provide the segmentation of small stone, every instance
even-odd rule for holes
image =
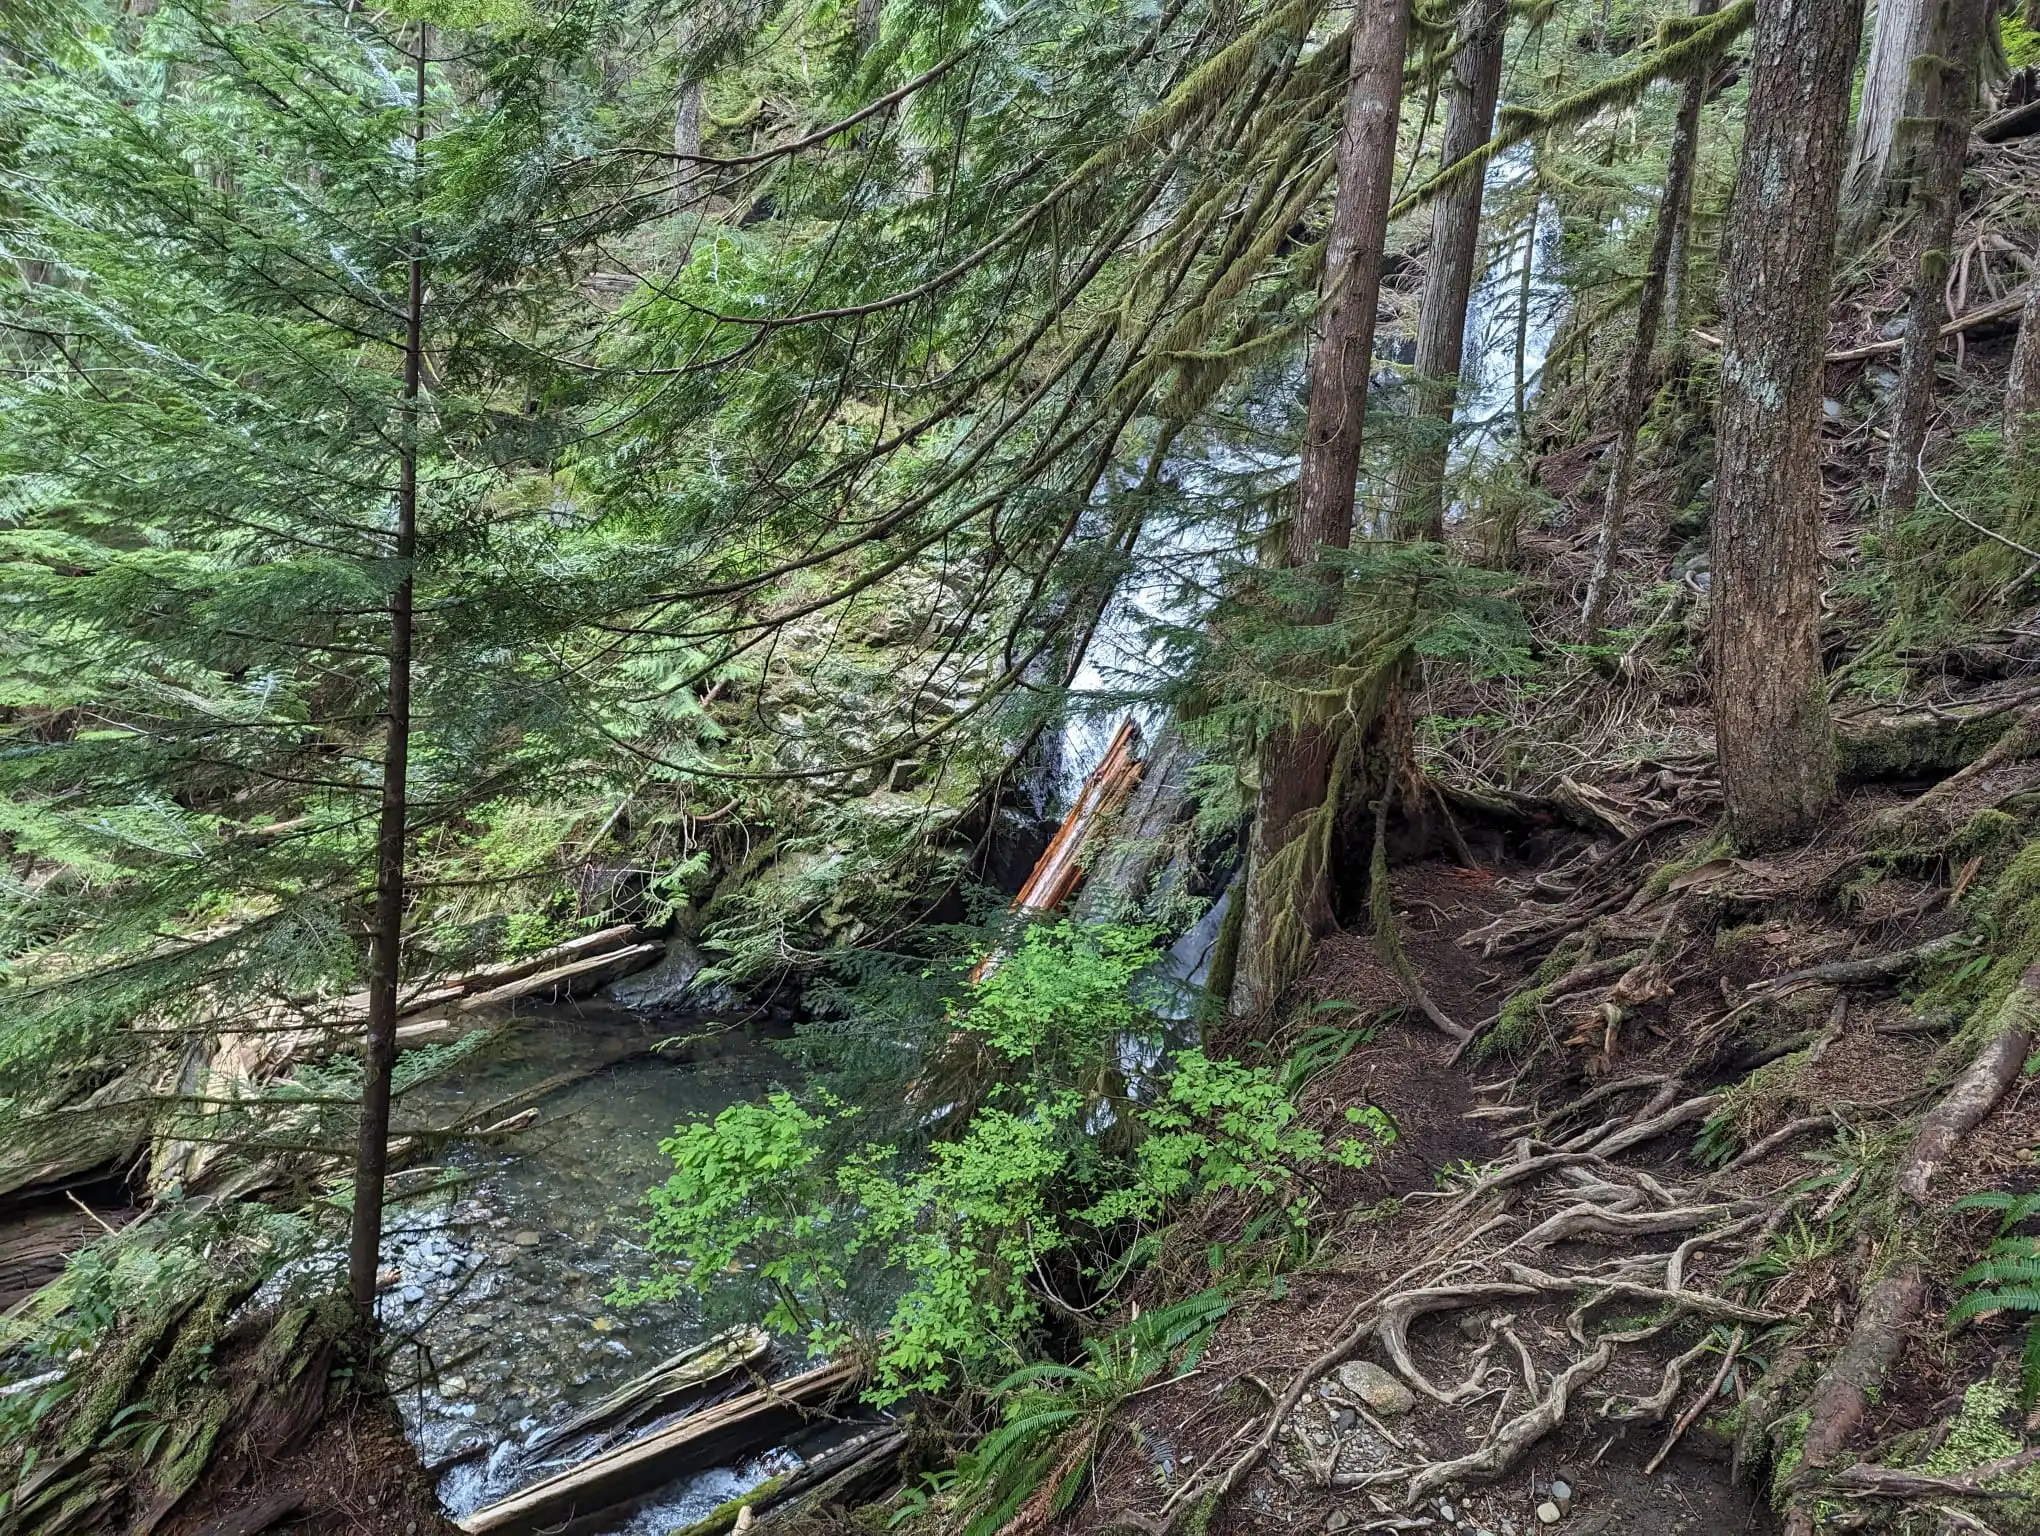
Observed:
[[[1441,1500],[1437,1506],[1440,1517],[1447,1522],[1452,1522],[1456,1518],[1454,1510],[1448,1502]]]
[[[511,1242],[520,1247],[534,1247],[539,1245],[542,1241],[541,1235],[536,1231],[527,1229],[514,1233],[511,1238]]]
[[[1351,1517],[1343,1511],[1334,1510],[1327,1518],[1325,1527],[1328,1532],[1337,1532],[1347,1529],[1351,1523]]]
[[[1357,1415],[1351,1408],[1341,1408],[1334,1411],[1333,1418],[1335,1427],[1342,1432],[1351,1430],[1357,1424]]]
[[[1554,1477],[1550,1489],[1551,1494],[1555,1501],[1568,1501],[1572,1495],[1572,1489],[1570,1484],[1564,1477]]]
[[[1371,1362],[1344,1363],[1336,1374],[1341,1385],[1375,1412],[1387,1416],[1406,1415],[1415,1405],[1414,1393],[1386,1369]]]
[[[1547,1500],[1539,1505],[1536,1510],[1537,1518],[1546,1525],[1557,1524],[1562,1517],[1562,1512],[1556,1503]]]

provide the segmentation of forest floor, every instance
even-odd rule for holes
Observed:
[[[1867,982],[1792,977],[1817,965],[1911,950],[1960,926],[1954,905],[1977,865],[1950,858],[1906,874],[1877,854],[1904,794],[1873,787],[1848,796],[1810,844],[1773,860],[1710,858],[1712,832],[1697,823],[1644,835],[1535,832],[1549,856],[1470,869],[1429,861],[1392,875],[1405,950],[1437,1006],[1463,1024],[1503,1017],[1465,1059],[1412,1008],[1306,1090],[1306,1117],[1330,1131],[1349,1105],[1376,1104],[1394,1117],[1400,1139],[1374,1169],[1342,1174],[1319,1192],[1330,1235],[1276,1297],[1234,1309],[1190,1376],[1132,1400],[1101,1447],[1097,1479],[1076,1526],[1175,1529],[1218,1486],[1210,1530],[1618,1531],[1643,1536],[1780,1529],[1762,1484],[1778,1449],[1747,1433],[1737,1454],[1738,1409],[1764,1377],[1828,1355],[1850,1335],[1860,1283],[1877,1259],[1892,1136],[1931,1100],[1929,1064],[1957,1021],[1921,1019],[1895,995],[1902,972]],[[1918,1329],[1872,1406],[1861,1444],[1947,1416],[2017,1335]],[[1939,1195],[2032,1183],[2030,1078],[1943,1170]],[[1366,932],[1325,940],[1304,985],[1306,1019],[1342,1002],[1369,1016],[1405,995]],[[1371,1415],[1350,1362],[1370,1361],[1430,1388]],[[1588,1285],[1604,1292],[1591,1330],[1575,1303]],[[1953,1299],[1942,1285],[1924,1315],[1937,1318]]]
[[[440,1504],[429,1475],[405,1436],[395,1405],[384,1396],[351,1392],[341,1395],[305,1438],[280,1449],[240,1446],[236,1455],[219,1458],[162,1531],[164,1536],[253,1536],[276,1529],[294,1536],[459,1536]]]

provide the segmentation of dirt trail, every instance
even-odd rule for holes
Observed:
[[[1400,1139],[1376,1168],[1344,1175],[1323,1196],[1345,1219],[1316,1264],[1291,1277],[1286,1295],[1230,1317],[1192,1377],[1141,1399],[1102,1462],[1095,1512],[1159,1529],[1184,1527],[1186,1511],[1216,1484],[1229,1488],[1208,1529],[1434,1530],[1516,1536],[1543,1529],[1642,1536],[1778,1530],[1778,1518],[1731,1472],[1729,1439],[1708,1421],[1755,1381],[1747,1359],[1724,1361],[1721,1348],[1764,1327],[1765,1309],[1738,1301],[1727,1274],[1761,1236],[1766,1209],[1709,1184],[1684,1156],[1698,1127],[1697,1095],[1660,1060],[1682,1042],[1662,1027],[1611,1059],[1574,1044],[1519,1075],[1507,1057],[1477,1052],[1464,1059],[1412,1009],[1305,1091],[1305,1114],[1330,1126],[1352,1105],[1374,1103],[1394,1117]],[[1405,949],[1438,1006],[1464,1025],[1490,1021],[1549,953],[1548,943],[1490,960],[1466,936],[1520,910],[1537,872],[1517,869],[1510,880],[1432,862],[1395,871],[1395,899]],[[1400,1001],[1402,991],[1366,933],[1326,940],[1303,987],[1310,1018],[1344,1002],[1362,1019]],[[1245,1464],[1270,1409],[1343,1336],[1353,1347],[1304,1391],[1263,1458]],[[1604,987],[1633,967],[1605,969]]]

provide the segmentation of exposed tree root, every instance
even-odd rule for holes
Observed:
[[[1734,1364],[1745,1337],[1744,1330],[1738,1327],[1723,1353],[1723,1358],[1713,1378],[1675,1425],[1658,1450],[1644,1468],[1645,1476],[1654,1475],[1686,1432],[1705,1410],[1708,1403],[1715,1399]]]
[[[1866,1416],[1870,1393],[1904,1352],[1913,1319],[1924,1302],[1925,1285],[1918,1269],[1908,1266],[1875,1282],[1865,1296],[1852,1335],[1825,1371],[1812,1399],[1800,1462],[1792,1477],[1795,1490],[1787,1516],[1784,1536],[1811,1536],[1813,1508],[1805,1487],[1848,1443]]]
[[[1509,1470],[1533,1444],[1563,1421],[1573,1390],[1605,1370],[1615,1355],[1613,1342],[1603,1342],[1596,1350],[1554,1377],[1548,1393],[1528,1412],[1506,1424],[1479,1449],[1462,1457],[1424,1467],[1412,1475],[1405,1498],[1412,1504],[1432,1492],[1465,1479],[1492,1479]]]
[[[1974,940],[1960,933],[1944,936],[1910,949],[1887,954],[1827,963],[1806,968],[1751,984],[1747,990],[1754,993],[1775,994],[1786,989],[1815,984],[1838,985],[1867,985],[1899,980],[1920,964],[1949,953],[1973,947]]]
[[[1723,1174],[1732,1173],[1757,1162],[1798,1137],[1810,1131],[1832,1126],[1834,1122],[1831,1115],[1824,1113],[1797,1118],[1786,1123],[1749,1146],[1721,1169]]]
[[[1625,1212],[1585,1203],[1559,1212],[1524,1234],[1512,1247],[1540,1248],[1587,1235],[1638,1236],[1690,1230],[1731,1211],[1729,1206],[1715,1205],[1658,1211]]]
[[[1705,1118],[1719,1103],[1721,1095],[1716,1092],[1689,1099],[1631,1127],[1621,1130],[1594,1145],[1593,1149],[1603,1157],[1612,1157],[1621,1152],[1648,1142],[1681,1125]]]
[[[1402,948],[1396,925],[1386,849],[1387,817],[1390,795],[1385,792],[1376,806],[1373,845],[1371,854],[1369,899],[1379,947],[1406,992],[1427,1019],[1437,1029],[1463,1049],[1472,1040],[1474,1032],[1455,1022],[1434,1002]]]
[[[2036,1014],[2040,1012],[2040,962],[2028,968],[1993,1020],[1991,1036],[1967,1069],[1925,1119],[1898,1172],[1897,1187],[1917,1204],[1925,1204],[1933,1177],[1960,1141],[1994,1108],[2020,1070],[2029,1054]]]

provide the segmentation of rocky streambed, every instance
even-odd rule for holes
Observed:
[[[559,1006],[513,1020],[471,1060],[405,1098],[404,1115],[416,1124],[449,1123],[464,1113],[537,1092],[531,1123],[511,1134],[454,1146],[435,1169],[412,1169],[407,1182],[436,1187],[393,1207],[385,1234],[382,1317],[396,1348],[390,1377],[409,1436],[439,1480],[439,1495],[451,1515],[463,1516],[574,1461],[575,1445],[527,1455],[526,1444],[657,1362],[717,1331],[727,1320],[704,1319],[688,1299],[627,1308],[611,1301],[617,1282],[642,1276],[649,1266],[633,1227],[636,1203],[671,1168],[658,1149],[677,1123],[765,1093],[793,1075],[763,1029],[699,1018],[644,1015],[604,1003]],[[798,1463],[794,1452],[779,1450],[682,1480],[614,1530],[662,1533]]]

